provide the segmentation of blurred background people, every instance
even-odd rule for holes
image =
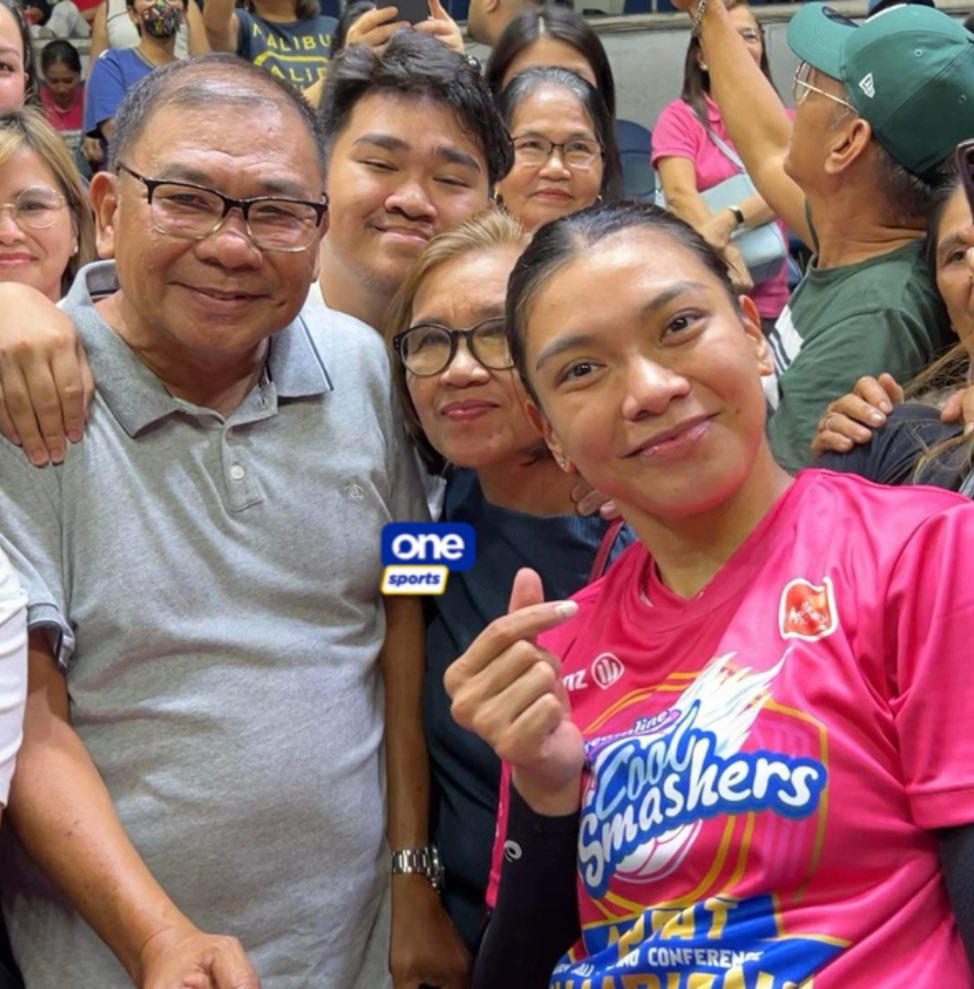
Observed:
[[[139,34],[139,44],[133,48],[106,49],[92,66],[86,88],[84,122],[85,140],[82,151],[93,167],[100,167],[106,159],[107,146],[114,129],[113,119],[127,91],[133,84],[156,68],[176,61],[175,44],[179,28],[185,17],[186,0],[126,0],[128,15]],[[190,8],[195,9],[194,0],[189,0]]]
[[[48,121],[54,129],[58,131],[73,155],[80,150],[83,133],[84,87],[81,80],[82,69],[79,51],[67,40],[57,39],[46,44],[41,53],[41,73],[43,81],[39,97]]]
[[[323,77],[330,55],[331,37],[337,23],[336,18],[321,14],[318,0],[249,0],[243,7],[235,7],[234,0],[207,0],[204,7],[203,18],[210,47],[214,51],[233,52],[263,68],[299,89],[306,89]]]
[[[126,0],[103,0],[97,8],[93,22],[89,55],[89,64],[93,64],[104,50],[109,49],[136,48],[140,41],[139,30],[128,13],[129,7]],[[202,54],[210,50],[199,4],[194,0],[186,3],[185,15],[176,34],[175,51],[177,58],[184,58],[190,55]]]
[[[739,169],[714,140],[715,136],[733,150],[734,146],[721,117],[719,108],[710,96],[709,72],[697,36],[691,36],[686,55],[681,96],[666,106],[660,115],[653,130],[652,161],[657,170],[668,209],[696,228],[737,272],[739,279],[750,281],[746,266],[731,236],[740,229],[758,226],[773,219],[775,215],[757,192],[726,209],[711,210],[701,193],[739,174]],[[766,335],[770,333],[789,296],[786,267],[783,262],[778,273],[748,290],[758,309]],[[745,2],[725,1],[730,20],[766,79],[771,80],[762,28]],[[787,229],[781,224],[782,236],[787,239]]]
[[[616,116],[615,84],[607,53],[598,36],[583,17],[569,7],[545,6],[526,9],[509,21],[496,42],[485,70],[487,82],[496,98],[516,74],[528,68],[552,66],[566,69],[581,76],[599,91],[611,115]]]

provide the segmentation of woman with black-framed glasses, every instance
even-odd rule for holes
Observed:
[[[579,480],[562,472],[527,417],[507,345],[504,306],[507,277],[527,241],[523,229],[506,212],[494,208],[435,238],[423,251],[394,302],[387,324],[387,337],[394,352],[393,376],[400,410],[426,468],[447,478],[442,520],[472,524],[477,540],[476,562],[469,571],[451,574],[444,593],[428,600],[423,713],[432,777],[431,835],[445,867],[444,906],[470,952],[476,950],[483,921],[499,778],[499,764],[487,747],[453,721],[442,682],[446,667],[489,622],[507,610],[507,592],[515,572],[524,565],[536,568],[552,593],[568,593],[580,587],[632,539],[628,531],[597,516],[578,516],[572,494]]]
[[[511,136],[515,153],[514,166],[496,186],[496,196],[529,232],[550,221],[585,208],[598,201],[614,202],[622,195],[621,171],[612,118],[599,92],[579,76],[562,68],[531,68],[515,76],[498,99],[498,109]]]

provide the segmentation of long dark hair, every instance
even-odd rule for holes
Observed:
[[[621,198],[623,189],[621,164],[613,119],[599,91],[583,78],[565,69],[554,67],[528,69],[515,75],[497,100],[498,111],[509,132],[519,104],[540,87],[551,86],[565,90],[579,102],[591,121],[596,138],[603,149],[603,174],[600,193],[605,202],[615,202]]]
[[[612,117],[616,114],[616,103],[614,79],[607,54],[598,36],[583,17],[570,8],[562,6],[543,6],[522,11],[508,23],[494,47],[486,68],[487,83],[496,98],[503,89],[503,81],[511,65],[524,50],[541,37],[548,37],[574,47],[590,65],[599,91]]]
[[[702,50],[699,37],[692,34],[687,50],[685,58],[681,99],[690,106],[705,128],[709,131],[708,114],[704,97],[710,93],[710,83],[709,74],[700,67],[700,61]],[[763,27],[755,18],[756,25],[762,41],[762,53],[760,63],[760,69],[769,82],[774,86],[770,71]],[[725,0],[724,7],[728,10],[738,7],[750,9],[744,0]]]

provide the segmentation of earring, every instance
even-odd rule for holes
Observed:
[[[699,62],[699,67],[702,72],[709,72],[709,69],[706,63],[702,62]]]
[[[72,244],[71,256],[74,257],[79,251],[80,247],[77,239],[75,239]]]
[[[574,473],[576,469],[574,464],[570,460],[559,454],[555,454],[555,458],[559,466],[564,472],[569,474]]]

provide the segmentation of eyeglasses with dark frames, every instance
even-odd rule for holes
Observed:
[[[276,196],[263,196],[241,199],[230,197],[214,189],[187,182],[147,178],[120,161],[117,168],[145,185],[153,228],[160,233],[186,240],[203,240],[220,229],[233,209],[240,209],[248,235],[259,250],[295,253],[307,250],[313,243],[328,207],[327,195],[323,193],[321,203]]]
[[[472,356],[484,367],[493,370],[508,370],[514,366],[507,343],[506,324],[504,317],[492,317],[468,329],[454,329],[434,323],[424,323],[413,326],[393,338],[393,347],[404,367],[415,376],[426,377],[442,373],[454,360],[461,339],[465,341]]]
[[[541,166],[547,163],[557,150],[563,163],[571,168],[582,170],[591,168],[596,160],[604,156],[604,149],[596,140],[578,138],[559,143],[551,141],[538,135],[523,135],[511,138],[517,158],[524,164],[531,166]]]

